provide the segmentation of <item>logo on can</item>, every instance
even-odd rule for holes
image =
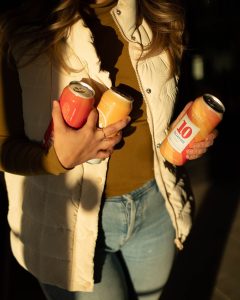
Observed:
[[[91,110],[92,110],[94,105],[95,99],[94,100],[95,93],[92,87],[85,83],[80,81],[71,81],[63,90],[59,99],[62,115],[67,125],[73,128],[78,129],[82,127],[85,123]],[[45,148],[49,148],[52,142],[53,128],[53,119],[47,129],[45,133],[43,143]]]
[[[160,147],[160,151],[163,156],[167,160],[171,163],[177,165],[183,165],[186,161],[186,151],[192,143],[200,141],[204,139],[218,124],[222,119],[225,108],[222,102],[216,97],[210,94],[204,94],[203,96],[199,97],[195,100],[181,119],[176,125],[170,132],[163,142]]]

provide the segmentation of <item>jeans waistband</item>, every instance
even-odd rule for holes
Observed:
[[[128,193],[122,195],[114,196],[108,198],[105,200],[113,199],[120,199],[118,198],[126,196],[130,194],[132,199],[136,199],[140,196],[145,194],[146,193],[151,189],[155,187],[156,189],[157,187],[157,185],[155,179],[153,179],[147,182],[142,186]]]

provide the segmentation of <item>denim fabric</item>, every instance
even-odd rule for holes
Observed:
[[[96,273],[101,274],[101,278],[96,280],[93,293],[77,292],[69,292],[53,286],[41,284],[44,291],[49,300],[133,300],[137,299],[142,300],[158,300],[164,286],[168,278],[171,269],[175,254],[174,238],[175,234],[171,221],[165,207],[164,200],[160,193],[154,179],[140,188],[128,194],[123,195],[106,199],[101,212],[101,219],[102,233],[100,232],[100,238],[98,242],[95,260]],[[134,294],[129,292],[131,289],[135,291]]]

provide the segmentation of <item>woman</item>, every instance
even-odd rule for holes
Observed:
[[[176,84],[183,47],[182,34],[184,29],[183,12],[175,1],[119,0],[92,1],[64,0],[58,1],[27,1],[16,11],[12,11],[2,17],[1,94],[0,138],[1,146],[1,168],[5,173],[9,202],[8,218],[11,229],[11,244],[13,253],[20,264],[38,279],[48,299],[128,299],[129,282],[139,299],[158,299],[169,275],[175,254],[174,240],[180,250],[189,232],[191,224],[190,207],[192,196],[187,193],[186,176],[180,173],[180,169],[167,163],[160,154],[159,147],[166,135],[173,113],[176,95]],[[85,125],[79,130],[72,129],[64,123],[58,102],[53,100],[58,99],[63,88],[72,80],[82,80],[90,84],[96,92],[96,102],[104,91],[114,85],[135,99],[130,124],[128,117],[101,130],[97,126],[97,109],[92,110]],[[202,155],[213,142],[216,134],[212,133],[205,140],[188,150],[188,159],[194,159]],[[52,117],[54,125],[53,142],[47,152],[42,146],[43,136]],[[103,159],[100,164],[89,164],[88,161],[95,158]]]

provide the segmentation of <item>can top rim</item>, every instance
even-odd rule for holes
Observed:
[[[91,98],[95,96],[95,92],[93,88],[88,84],[84,82],[80,81],[71,81],[69,84],[70,87],[73,93],[78,96],[80,95],[83,98],[87,99]],[[74,85],[77,86],[82,87],[82,93],[80,90],[78,91],[73,87]],[[84,93],[84,91],[87,91],[87,93]]]
[[[203,96],[204,101],[211,107],[215,110],[220,113],[224,113],[225,112],[225,108],[224,104],[220,101],[220,99],[213,95],[208,93],[205,93]],[[212,101],[209,101],[210,100]]]

